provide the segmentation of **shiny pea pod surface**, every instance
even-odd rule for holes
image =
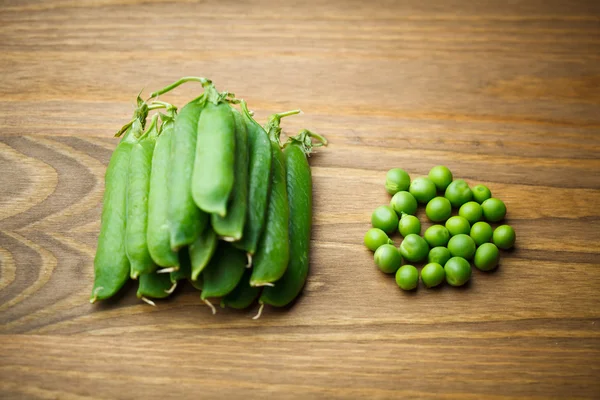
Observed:
[[[272,156],[270,140],[266,132],[261,125],[256,122],[249,113],[246,103],[241,101],[242,116],[246,127],[248,138],[249,165],[248,188],[248,207],[243,235],[240,241],[235,243],[235,246],[246,251],[251,255],[255,254],[258,242],[264,228],[271,182],[271,170]]]
[[[242,278],[234,290],[221,299],[221,307],[228,307],[236,309],[244,309],[253,304],[260,294],[262,288],[250,286],[250,278],[252,273],[252,269],[246,268]]]
[[[169,194],[168,215],[170,234],[170,244],[173,251],[177,251],[182,247],[191,244],[204,229],[208,221],[208,215],[197,207],[192,196],[191,184],[196,154],[198,120],[204,106],[204,97],[202,96],[186,104],[180,111],[175,119],[174,131],[171,141],[170,170],[168,190]]]
[[[246,127],[241,115],[237,110],[233,109],[233,113],[235,124],[235,149],[234,184],[229,202],[227,208],[226,216],[223,217],[217,214],[212,214],[211,219],[213,230],[226,241],[234,242],[242,239],[248,206],[248,141]]]
[[[112,155],[105,174],[105,190],[103,200],[103,206],[101,218],[101,226],[98,241],[97,249],[94,260],[94,283],[90,299],[92,303],[98,300],[106,299],[114,295],[125,283],[128,279],[130,274],[130,265],[125,248],[126,226],[126,208],[128,172],[131,150],[137,141],[136,136],[141,134],[142,126],[141,121],[135,121],[125,133]]]
[[[244,252],[234,247],[229,243],[220,241],[216,251],[209,263],[202,273],[202,286],[201,299],[205,300],[212,297],[221,297],[226,295],[233,291],[240,281],[246,269],[246,256]]]
[[[189,247],[189,256],[191,264],[191,280],[197,281],[205,267],[207,266],[213,255],[217,247],[218,241],[217,235],[209,225],[196,239]]]

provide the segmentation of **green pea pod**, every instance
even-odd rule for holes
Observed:
[[[156,264],[162,267],[178,267],[179,263],[178,254],[171,249],[169,223],[168,219],[169,201],[169,195],[168,186],[170,162],[171,143],[174,127],[174,123],[172,115],[168,116],[163,115],[161,119],[163,120],[160,133],[157,139],[152,159],[152,165],[148,198],[148,222],[147,237],[148,249],[152,258]]]
[[[272,158],[271,173],[272,181],[264,231],[259,242],[253,262],[253,271],[250,282],[251,286],[273,286],[273,282],[281,278],[287,267],[289,259],[289,212],[286,182],[286,174],[284,157],[280,147],[279,140],[281,130],[279,126],[281,117],[279,114],[272,115],[267,126],[271,143]]]
[[[268,136],[263,127],[253,119],[248,110],[246,103],[242,100],[241,105],[243,119],[246,126],[248,138],[249,165],[248,180],[248,206],[242,239],[234,244],[235,247],[245,250],[252,256],[256,251],[258,241],[263,231],[270,189],[271,177],[271,162],[272,158],[270,141]]]
[[[250,306],[254,302],[261,292],[261,287],[254,287],[250,286],[250,278],[252,274],[252,270],[247,267],[242,278],[234,290],[221,299],[221,307],[228,307],[236,309],[244,309]]]
[[[212,214],[211,218],[212,226],[215,232],[227,241],[234,242],[240,240],[243,234],[246,217],[248,202],[248,141],[247,137],[246,126],[238,110],[232,109],[235,123],[235,165],[234,174],[235,186],[233,187],[230,200],[227,209],[226,216],[222,217],[216,214]]]
[[[172,283],[176,283],[177,281],[191,278],[191,266],[190,261],[189,250],[186,246],[180,250],[178,254],[179,258],[179,269],[175,271],[170,272],[170,278]]]
[[[95,277],[90,302],[106,299],[116,294],[129,278],[130,266],[125,247],[126,229],[126,212],[128,172],[131,151],[143,129],[143,123],[137,118],[130,125],[112,155],[105,176],[105,188],[101,221],[101,226],[98,241],[97,251],[94,260],[94,269]],[[144,114],[141,120],[145,120]]]
[[[211,95],[217,92],[213,88],[207,90],[207,101],[198,121],[196,154],[193,166],[193,172],[191,184],[193,198],[198,207],[208,213],[217,214],[223,217],[227,215],[227,206],[234,182],[235,138],[235,122],[230,105],[217,94]],[[217,96],[217,100],[212,100],[213,96]]]
[[[200,275],[211,259],[217,247],[218,240],[217,236],[210,226],[197,237],[197,238],[189,247],[189,255],[191,262],[191,278],[193,281],[197,281]]]
[[[158,115],[154,115],[150,126],[138,143],[133,144],[129,163],[127,193],[127,214],[125,247],[131,266],[131,279],[137,279],[139,275],[148,274],[156,270],[156,265],[152,259],[148,249],[147,240],[148,212],[148,195],[150,183],[151,164],[155,144],[158,133],[157,123]]]
[[[232,291],[240,281],[246,268],[246,257],[243,251],[237,249],[227,242],[219,242],[216,252],[202,274],[203,283],[202,288],[201,299],[204,300],[211,297],[221,297],[226,295]]]
[[[176,284],[172,283],[168,274],[160,273],[156,272],[140,275],[137,293],[137,297],[150,304],[155,305],[149,298],[157,298],[159,299],[168,297],[172,293],[176,286]]]
[[[190,244],[196,239],[199,232],[203,231],[208,221],[208,215],[199,209],[193,200],[190,182],[192,178],[194,162],[196,153],[198,119],[204,106],[204,97],[202,96],[184,106],[175,119],[175,124],[171,144],[168,215],[170,234],[170,245],[175,252],[182,247]]]
[[[289,202],[289,210],[290,214],[289,227],[290,259],[285,273],[274,287],[265,287],[260,298],[260,302],[280,307],[287,305],[299,295],[305,283],[309,268],[309,258],[312,216],[312,183],[311,172],[307,157],[312,149],[311,136],[319,138],[324,145],[328,142],[322,137],[305,130],[297,136],[290,139],[284,148],[284,152],[287,180],[287,191]]]

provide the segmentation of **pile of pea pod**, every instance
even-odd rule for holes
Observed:
[[[105,177],[105,190],[97,250],[94,262],[95,279],[90,301],[104,300],[116,294],[130,278],[138,281],[137,297],[154,306],[154,299],[166,298],[185,280],[200,291],[200,299],[216,311],[209,299],[220,298],[222,307],[244,309],[259,301],[259,316],[265,303],[279,308],[290,303],[300,294],[308,274],[312,210],[312,188],[311,173],[307,158],[313,147],[327,144],[326,138],[305,129],[281,144],[281,118],[301,112],[297,110],[272,115],[263,127],[254,119],[245,102],[226,92],[218,92],[209,78],[185,77],[154,93],[145,101],[138,96],[133,118],[116,134],[122,138],[111,156]],[[180,109],[156,98],[189,81],[201,82],[204,92]],[[152,110],[157,110],[146,127],[146,122]]]

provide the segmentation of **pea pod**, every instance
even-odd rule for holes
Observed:
[[[249,165],[248,180],[248,206],[242,239],[234,244],[235,247],[245,250],[251,256],[255,254],[258,241],[263,231],[270,189],[271,179],[271,164],[272,158],[270,141],[268,136],[263,127],[254,120],[249,112],[245,102],[241,101],[242,116],[246,127],[248,138]]]
[[[193,172],[191,184],[193,198],[198,207],[208,213],[215,214],[225,217],[227,213],[227,206],[234,182],[235,132],[235,122],[231,107],[221,94],[217,93],[215,88],[211,87],[206,90],[206,103],[197,124],[197,139],[195,159],[193,165]]]
[[[173,251],[170,244],[170,236],[168,216],[169,202],[169,193],[168,188],[170,161],[171,143],[174,127],[174,118],[175,111],[174,108],[170,110],[170,115],[161,115],[162,122],[160,133],[157,139],[152,159],[152,165],[148,198],[148,222],[147,237],[148,249],[153,260],[156,264],[162,267],[178,267],[179,263],[177,252]]]
[[[289,210],[290,214],[289,227],[290,259],[285,273],[274,287],[265,287],[260,298],[260,302],[280,307],[285,306],[295,299],[302,289],[305,283],[309,267],[309,257],[312,215],[312,181],[310,167],[306,156],[312,151],[312,144],[311,137],[317,137],[325,146],[328,142],[322,137],[311,132],[304,130],[287,142],[284,148],[284,153],[287,181],[287,191],[289,202]]]
[[[196,281],[211,259],[217,246],[218,239],[212,228],[209,225],[197,238],[189,247],[189,255],[191,262],[191,280]]]
[[[170,272],[170,279],[172,283],[176,283],[180,280],[189,279],[191,278],[191,266],[190,261],[189,250],[186,246],[179,251],[178,255],[179,261],[178,260],[179,269],[175,271]]]
[[[243,276],[234,290],[221,299],[221,307],[228,307],[236,309],[244,309],[250,306],[256,299],[261,294],[261,287],[254,287],[250,286],[250,278],[252,274],[252,269],[246,268]]]
[[[149,253],[147,242],[148,204],[148,194],[150,182],[151,163],[158,130],[157,123],[158,115],[155,115],[148,129],[138,142],[134,144],[131,151],[128,174],[127,195],[127,215],[125,245],[127,255],[131,265],[131,270],[130,274],[132,279],[137,279],[139,275],[148,274],[156,270],[156,266]]]
[[[147,111],[141,114],[137,115],[132,124],[127,124],[127,130],[112,155],[105,176],[105,188],[100,230],[96,254],[94,260],[94,271],[95,277],[90,302],[106,299],[114,295],[128,280],[130,272],[130,265],[125,248],[126,226],[126,208],[128,172],[131,150],[137,141],[136,137],[142,133]]]
[[[154,306],[156,304],[147,298],[157,298],[159,299],[168,297],[173,292],[176,287],[176,283],[172,283],[168,274],[160,273],[156,272],[140,275],[137,293],[137,297]]]
[[[211,218],[212,226],[215,232],[227,241],[233,242],[241,240],[246,220],[248,201],[248,141],[247,137],[246,126],[238,110],[232,109],[235,123],[235,154],[234,177],[235,185],[232,191],[225,218],[217,214],[212,214]]]
[[[175,124],[171,144],[168,217],[170,232],[170,244],[173,251],[178,251],[181,247],[191,244],[208,223],[208,215],[199,209],[196,205],[193,198],[190,184],[192,177],[196,151],[198,119],[204,106],[204,97],[200,96],[183,107],[175,119]]]
[[[273,286],[273,282],[277,281],[284,273],[287,267],[289,259],[289,214],[284,156],[279,143],[279,137],[281,132],[280,123],[282,114],[276,114],[270,117],[267,127],[271,144],[272,157],[271,174],[271,189],[266,218],[264,232],[260,239],[253,263],[253,271],[250,282],[251,286]]]
[[[219,242],[216,252],[202,274],[202,288],[201,299],[208,303],[207,299],[211,297],[222,297],[233,291],[241,279],[246,267],[246,257],[243,251],[237,249],[227,242]]]

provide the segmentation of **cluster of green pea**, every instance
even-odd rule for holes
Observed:
[[[111,298],[130,278],[138,281],[137,297],[154,306],[152,299],[166,298],[182,282],[188,281],[201,292],[200,298],[216,312],[208,298],[221,298],[221,306],[240,309],[248,307],[258,299],[261,305],[285,306],[297,297],[304,285],[308,272],[312,209],[312,180],[307,157],[313,146],[328,144],[324,137],[304,129],[282,144],[280,121],[284,117],[300,113],[298,109],[272,115],[264,126],[256,121],[243,100],[238,100],[230,93],[217,91],[211,80],[187,76],[150,95],[148,101],[138,97],[133,119],[116,134],[122,137],[111,157],[105,178],[105,191],[97,251],[94,261],[95,278],[90,302]],[[201,82],[204,92],[180,109],[156,98],[189,81]],[[155,113],[147,127],[146,120],[150,111],[159,109],[164,113]]]
[[[504,202],[492,196],[491,191],[484,184],[471,187],[463,180],[454,180],[451,170],[444,166],[436,166],[430,170],[428,177],[419,177],[411,181],[408,173],[400,168],[391,169],[386,173],[386,191],[393,196],[389,206],[380,206],[372,213],[371,220],[373,228],[366,233],[364,240],[366,247],[374,252],[375,263],[384,273],[394,273],[399,287],[405,290],[412,290],[418,286],[419,272],[413,265],[403,264],[404,260],[413,263],[428,261],[421,271],[421,280],[427,288],[438,286],[445,280],[452,286],[462,286],[471,279],[471,259],[478,270],[489,271],[497,267],[499,260],[499,249],[513,248],[516,237],[514,229],[508,225],[501,225],[493,230],[489,222],[495,223],[504,219],[507,210]],[[421,223],[415,215],[419,203],[426,204],[426,215],[433,223],[445,222],[445,225],[437,224],[430,226],[421,237]],[[398,230],[403,237],[400,247],[396,248],[389,236]],[[458,208],[458,215],[452,216],[452,208]]]

